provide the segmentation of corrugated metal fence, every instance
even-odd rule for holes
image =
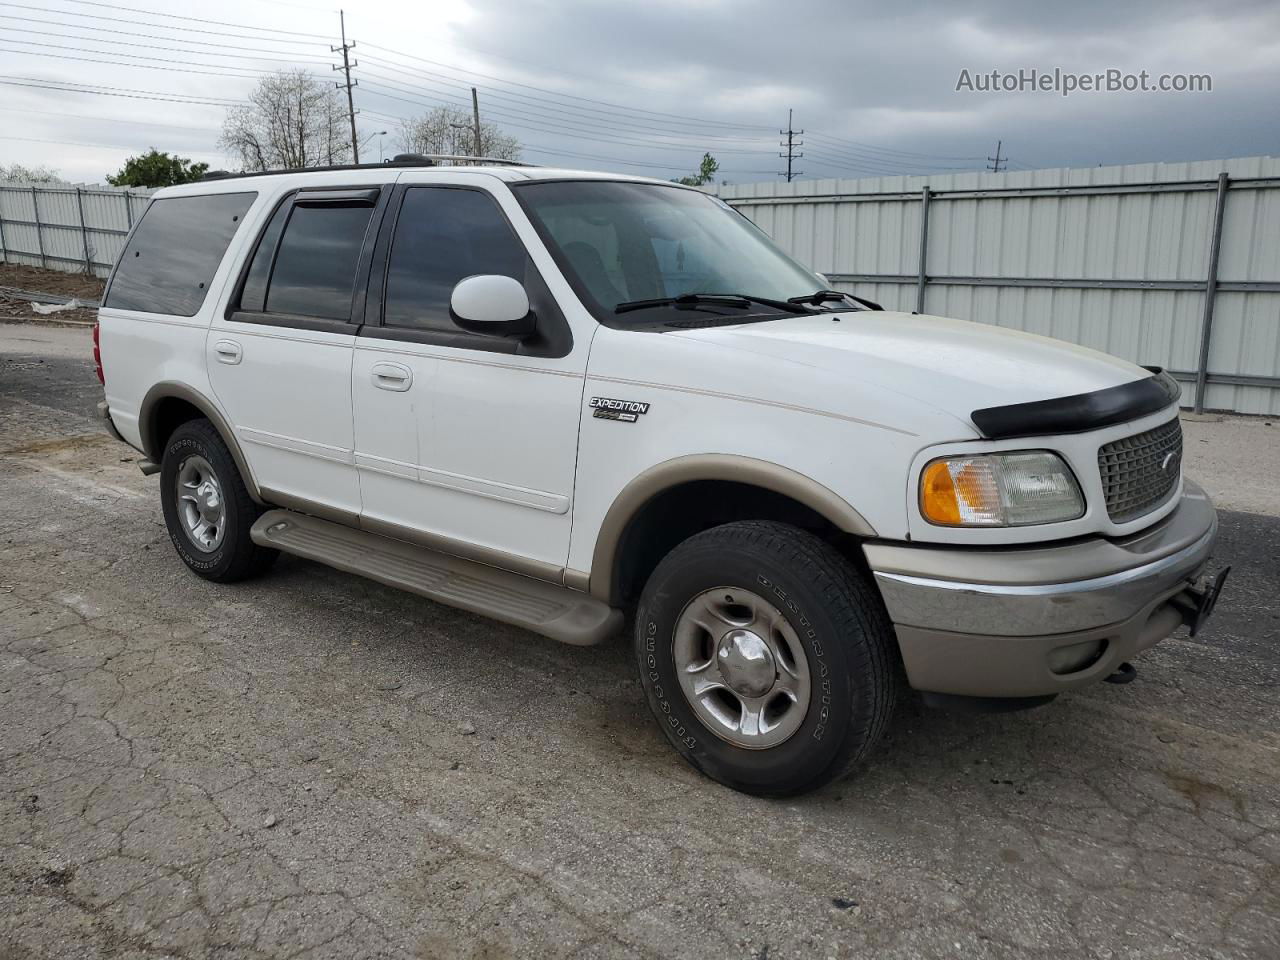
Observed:
[[[951,316],[1017,328],[1090,346],[1143,364],[1167,367],[1183,382],[1185,406],[1280,415],[1280,159],[1250,158],[1222,161],[983,174],[783,182],[718,187],[717,193],[752,219],[795,257],[827,275],[834,285],[895,308]]]
[[[22,264],[107,276],[135,219],[145,208],[152,189],[52,184],[1,183],[0,188],[0,262]]]

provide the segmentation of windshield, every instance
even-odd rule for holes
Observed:
[[[530,181],[512,185],[529,217],[586,305],[602,322],[623,327],[672,321],[674,312],[691,305],[664,303],[616,312],[618,305],[680,297],[689,294],[729,294],[779,301],[811,294],[828,286],[819,277],[789,258],[758,228],[718,199],[697,191],[654,184],[607,181]],[[735,306],[715,305],[714,310],[728,314],[780,312],[758,303]]]

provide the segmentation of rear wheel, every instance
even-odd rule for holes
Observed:
[[[200,418],[181,424],[170,437],[162,458],[161,481],[162,506],[167,530],[178,554],[192,571],[203,578],[218,582],[230,582],[254,576],[268,569],[278,552],[258,546],[250,539],[250,528],[262,511],[253,501],[225,443],[210,422]]]
[[[880,597],[862,575],[829,544],[802,530],[778,522],[734,522],[696,535],[675,548],[656,568],[644,590],[636,618],[636,651],[641,679],[651,707],[668,739],[693,766],[731,788],[767,796],[784,796],[807,792],[843,775],[872,749],[883,733],[893,709],[897,689],[896,642]]]

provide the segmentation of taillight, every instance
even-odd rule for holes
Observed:
[[[102,364],[100,346],[100,323],[95,321],[93,329],[93,358],[95,367],[95,371],[100,383],[105,385],[105,378]]]

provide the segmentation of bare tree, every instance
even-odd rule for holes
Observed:
[[[245,170],[254,171],[283,168],[299,168],[342,164],[352,155],[348,136],[346,111],[336,88],[313,77],[302,69],[278,72],[262,78],[245,104],[228,108],[219,142],[220,146],[239,158]]]
[[[402,149],[414,153],[471,156],[475,150],[471,111],[459,107],[439,106],[422,115],[401,121],[399,136]],[[520,159],[521,145],[516,138],[505,134],[494,124],[481,122],[481,155],[498,159],[515,160]]]
[[[8,166],[0,165],[0,180],[34,183],[40,183],[61,182],[62,178],[56,170],[43,166],[30,167],[20,164],[13,164]]]

